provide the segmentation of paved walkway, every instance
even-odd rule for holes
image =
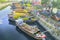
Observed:
[[[0,3],[0,9],[3,8],[3,7],[9,5],[7,4],[12,4],[10,3]]]

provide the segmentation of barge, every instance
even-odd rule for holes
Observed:
[[[17,21],[16,19],[16,25],[17,27],[28,35],[38,40],[42,40],[46,38],[46,35],[41,33],[38,27],[36,26],[31,26],[25,23],[24,23],[22,19],[18,19]]]

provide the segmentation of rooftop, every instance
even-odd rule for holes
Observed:
[[[49,17],[51,16],[51,14],[45,10],[41,12],[43,13],[42,14]]]
[[[59,19],[60,17],[60,13],[59,11],[56,15]]]

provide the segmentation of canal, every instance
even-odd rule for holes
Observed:
[[[0,11],[0,40],[35,40],[35,39],[27,35],[23,32],[17,28],[16,27],[15,25],[11,25],[11,23],[9,23],[8,18],[8,14],[12,12],[12,9],[11,11],[10,6],[9,6],[3,10]],[[50,35],[49,32],[44,33],[47,35],[47,36],[46,40],[55,40],[55,38]],[[41,32],[46,31],[37,21],[36,24],[41,30]]]

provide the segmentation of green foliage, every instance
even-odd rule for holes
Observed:
[[[57,0],[56,2],[53,0],[52,4],[54,5],[52,6],[60,9],[60,0]],[[42,0],[42,4],[46,4],[47,6],[47,1],[49,4],[50,0]]]
[[[43,7],[38,5],[34,7],[37,11],[37,9],[42,9]]]
[[[46,3],[50,0],[42,0],[42,4],[48,4]]]
[[[6,2],[8,0],[0,0],[0,2]]]
[[[54,8],[55,7],[60,9],[60,0],[57,0],[57,2],[52,1],[54,2],[52,2]]]

